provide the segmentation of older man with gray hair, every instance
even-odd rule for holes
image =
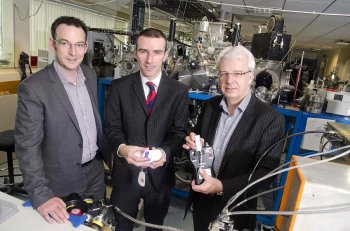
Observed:
[[[211,221],[215,220],[230,198],[245,187],[248,182],[248,178],[259,159],[267,149],[284,135],[284,118],[269,106],[256,98],[250,91],[250,86],[254,78],[255,59],[251,52],[241,45],[224,49],[218,56],[217,63],[220,88],[223,94],[206,101],[194,131],[185,138],[186,142],[183,146],[186,150],[195,149],[194,138],[196,134],[200,135],[203,143],[207,142],[214,150],[213,176],[207,175],[204,171],[200,171],[200,175],[204,178],[204,182],[198,186],[192,181],[190,199],[193,204],[194,231],[207,231]],[[272,148],[258,165],[252,180],[258,179],[266,174],[271,170],[278,166],[282,149],[282,143]],[[240,215],[232,217],[234,221],[234,228],[239,230],[244,229],[254,230],[256,223],[255,215]],[[256,210],[256,200],[252,200],[237,208],[238,210]],[[259,187],[254,187],[247,192],[247,197],[254,195]],[[237,203],[244,198],[240,197],[236,202]]]

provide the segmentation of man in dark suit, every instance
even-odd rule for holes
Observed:
[[[188,106],[187,98],[188,90],[182,83],[168,77],[162,70],[162,64],[166,59],[168,54],[165,34],[156,29],[150,28],[141,32],[137,38],[135,54],[140,67],[140,71],[112,82],[106,108],[105,129],[105,134],[115,154],[112,178],[113,190],[111,196],[111,202],[129,215],[136,217],[140,198],[144,198],[144,215],[146,222],[162,225],[168,210],[171,190],[175,183],[173,158],[176,151],[181,145],[185,136],[187,128]],[[117,223],[116,230],[128,231],[133,229],[133,223],[117,213],[116,219]],[[143,152],[150,148],[160,150],[162,154],[160,160],[150,163],[148,159],[142,156]],[[146,230],[155,230],[150,227]],[[149,86],[151,80],[153,87]]]
[[[55,60],[46,67],[23,81],[18,87],[18,104],[15,128],[15,150],[23,176],[25,187],[32,201],[34,208],[50,223],[56,222],[65,223],[68,217],[64,201],[59,197],[65,197],[72,193],[77,193],[83,197],[92,197],[96,200],[103,199],[105,190],[104,177],[104,169],[102,161],[99,155],[99,146],[103,136],[102,127],[98,111],[96,74],[90,67],[81,64],[87,49],[87,27],[81,20],[73,17],[62,16],[56,19],[51,26],[52,38],[48,41],[55,54]]]
[[[218,56],[217,65],[219,72],[219,82],[223,96],[217,96],[206,102],[193,133],[186,137],[186,144],[182,145],[186,149],[195,149],[195,134],[199,134],[204,142],[208,142],[213,148],[215,157],[213,165],[214,177],[208,175],[203,171],[199,171],[205,180],[200,186],[192,182],[191,199],[193,203],[194,231],[207,231],[210,222],[215,220],[230,198],[247,185],[248,178],[257,162],[264,152],[274,143],[284,136],[284,118],[268,105],[258,100],[250,91],[250,86],[254,78],[253,74],[255,66],[255,61],[251,52],[242,46],[225,48]],[[252,180],[262,177],[271,170],[278,166],[282,149],[282,144],[274,147],[262,160],[254,174]],[[251,215],[232,216],[234,223],[234,228],[238,230],[247,229],[254,230],[255,224],[255,216]],[[253,210],[256,208],[256,201],[252,200],[246,204]],[[255,194],[256,189],[248,192],[247,196]],[[237,209],[247,209],[242,206]]]

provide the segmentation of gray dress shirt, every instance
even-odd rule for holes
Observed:
[[[77,81],[78,82],[74,83],[68,80],[59,70],[58,64],[54,61],[54,66],[63,84],[73,108],[78,121],[79,127],[83,140],[83,148],[82,159],[81,163],[86,163],[94,158],[98,149],[97,142],[97,133],[96,124],[90,97],[87,88],[85,84],[85,78],[83,72],[79,66],[77,77]]]

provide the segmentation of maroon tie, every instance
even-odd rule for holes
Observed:
[[[152,82],[150,81],[146,83],[148,86],[150,90],[146,100],[147,110],[148,115],[150,115],[152,110],[152,107],[154,103],[156,97],[155,84]]]

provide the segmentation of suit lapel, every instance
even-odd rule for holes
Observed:
[[[101,137],[102,133],[102,126],[100,118],[100,113],[99,115],[97,100],[96,96],[97,94],[93,92],[94,86],[93,88],[92,84],[96,84],[97,86],[97,79],[93,79],[93,77],[89,75],[89,73],[84,71],[83,67],[82,70],[86,79],[85,83],[89,95],[93,110],[95,120],[97,131],[98,137]]]
[[[221,102],[222,97],[221,96],[218,100],[218,102],[213,104],[213,106],[212,111],[213,109],[212,118],[211,117],[210,121],[206,121],[209,123],[208,137],[207,138],[208,142],[212,145],[213,144],[216,131],[216,129],[218,125],[220,118],[220,117],[222,110],[219,106],[220,100]]]
[[[147,115],[146,101],[143,88],[141,79],[140,72],[138,72],[128,78],[134,78],[132,84],[134,92],[138,99],[140,103],[141,104],[145,114]]]
[[[65,89],[57,73],[54,68],[54,64],[50,64],[49,69],[49,78],[52,82],[52,86],[51,86],[53,90],[63,105],[65,109],[69,115],[74,125],[80,134],[82,134],[81,133],[77,119],[72,106]]]

